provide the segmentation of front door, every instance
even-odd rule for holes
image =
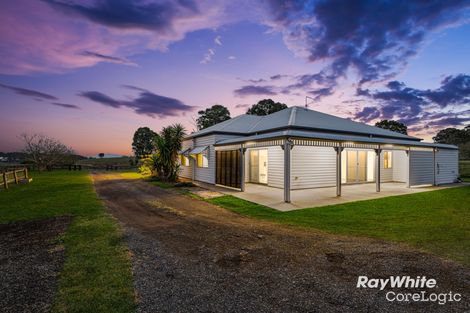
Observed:
[[[267,184],[268,180],[267,181],[268,171],[267,167],[268,159],[268,152],[265,148],[260,150],[250,150],[250,182],[256,183]]]
[[[351,150],[353,151],[347,151],[347,183],[355,183],[366,182],[367,178],[367,151],[357,151]]]

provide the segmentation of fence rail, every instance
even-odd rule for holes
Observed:
[[[28,168],[19,169],[19,170],[6,171],[0,174],[1,180],[0,179],[0,184],[3,188],[7,189],[9,188],[9,184],[12,183],[18,184],[22,181],[29,182],[28,172]]]

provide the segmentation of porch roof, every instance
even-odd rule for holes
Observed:
[[[207,146],[198,146],[200,147],[196,147],[192,149],[189,153],[190,155],[199,154],[200,154],[206,151],[209,147]]]
[[[431,147],[447,149],[458,149],[458,147],[453,145],[431,143],[412,140],[385,138],[381,138],[365,136],[338,134],[323,132],[292,130],[285,130],[249,136],[243,136],[236,138],[224,140],[216,142],[215,146],[232,145],[255,141],[261,141],[288,137],[293,138],[326,140],[330,141],[347,142],[369,143],[376,144],[385,144],[420,147]]]

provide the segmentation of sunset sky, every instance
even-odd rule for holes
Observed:
[[[447,127],[463,127],[470,122],[470,1],[291,1],[269,0],[264,1],[196,0],[163,1],[87,0],[17,0],[0,2],[0,152],[21,150],[20,133],[40,133],[59,139],[84,156],[100,153],[131,154],[131,142],[134,130],[145,125],[156,131],[172,123],[181,122],[189,132],[194,130],[197,111],[216,104],[228,106],[232,117],[246,112],[247,108],[265,97],[290,105],[304,105],[306,96],[316,99],[308,106],[312,109],[372,124],[383,118],[400,120],[408,125],[411,134],[429,140],[440,129]]]

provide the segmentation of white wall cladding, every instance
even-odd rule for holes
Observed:
[[[459,173],[458,166],[458,150],[453,150],[439,149],[436,153],[436,183],[439,184],[452,183],[456,181],[458,177]]]
[[[267,148],[268,150],[268,186],[280,188],[284,188],[284,152],[280,146],[272,146]]]
[[[433,164],[433,151],[416,151],[410,150],[410,186],[433,184],[434,177]]]
[[[343,184],[347,182],[347,151],[345,148],[341,153],[341,183],[343,183]]]
[[[331,147],[294,146],[291,152],[291,186],[292,190],[299,189],[333,186],[336,185],[336,151]]]
[[[393,152],[392,155],[392,168],[387,168],[389,169],[384,168],[384,152],[389,151],[391,150],[384,150],[381,152],[380,159],[380,164],[381,168],[380,173],[381,177],[380,181],[383,182],[389,182],[393,180]]]
[[[406,151],[395,150],[392,154],[392,163],[393,177],[393,181],[398,182],[407,182],[408,178],[408,157],[406,153]]]
[[[190,179],[192,179],[192,165],[193,163],[190,156],[189,159],[189,166],[186,166],[180,165],[180,169],[179,176],[182,177]],[[192,147],[192,141],[191,139],[189,140],[183,141],[182,146],[182,150],[185,150],[191,147]]]
[[[199,137],[194,139],[194,147],[205,146],[210,146],[208,150],[208,168],[197,167],[193,159],[195,175],[195,180],[204,182],[212,184],[215,184],[215,150],[213,145],[215,142],[215,135],[210,135],[206,136]]]

